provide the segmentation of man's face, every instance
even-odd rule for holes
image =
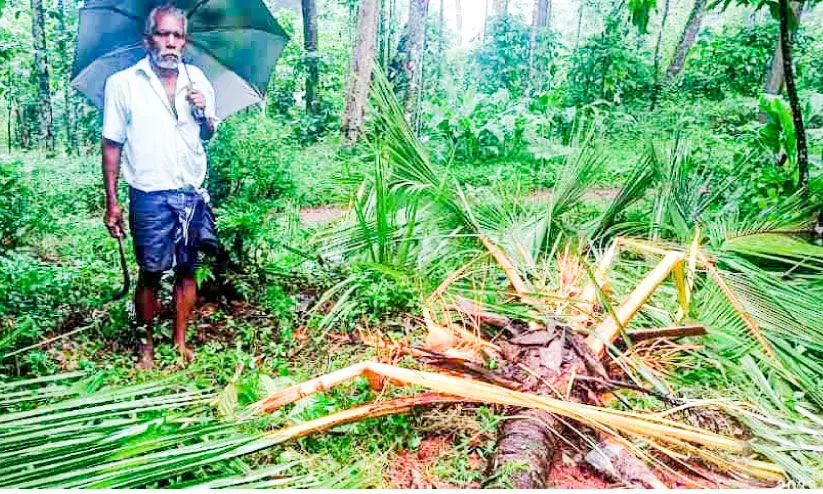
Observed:
[[[148,49],[153,63],[158,67],[164,69],[176,69],[181,60],[186,44],[186,34],[184,26],[184,20],[178,16],[159,13],[155,16],[156,26],[153,32],[147,38]]]

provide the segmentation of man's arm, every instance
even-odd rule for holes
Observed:
[[[125,234],[125,229],[122,209],[120,207],[117,195],[117,183],[119,178],[122,146],[123,145],[103,137],[102,142],[102,167],[105,189],[105,197],[106,211],[104,219],[106,225],[112,237],[122,238]]]

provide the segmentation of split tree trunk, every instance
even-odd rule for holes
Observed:
[[[302,0],[301,5],[302,9],[304,40],[304,46],[306,54],[306,59],[307,71],[305,83],[305,94],[306,112],[313,115],[317,113],[317,89],[319,82],[319,63],[317,13],[317,7],[316,0]]]
[[[346,102],[342,125],[344,137],[350,143],[356,141],[362,131],[365,109],[368,97],[374,54],[377,23],[378,0],[361,0],[358,19],[358,29],[357,38],[353,48],[349,71]]]
[[[425,32],[425,21],[429,0],[410,0],[409,17],[404,36],[405,42],[401,55],[400,67],[403,73],[404,80],[409,82],[403,101],[405,113],[410,122],[414,122],[416,115],[415,108],[422,82],[422,66]]]
[[[685,64],[688,54],[696,39],[702,23],[706,10],[707,0],[695,0],[694,4],[685,27],[682,33],[675,52],[675,55],[667,71],[667,80],[670,81],[675,79]]]
[[[38,133],[40,142],[44,144],[49,151],[54,150],[54,131],[49,80],[45,33],[45,19],[42,0],[31,0],[32,16],[32,29],[34,56],[34,71],[36,79],[38,96],[37,107]]]
[[[798,188],[807,193],[809,179],[808,160],[808,151],[805,131],[801,109],[794,78],[791,47],[792,43],[788,25],[790,14],[788,0],[779,0],[780,22],[780,38],[784,72],[787,92],[792,112],[792,117],[795,130],[797,149],[798,173],[799,173]],[[799,14],[799,7],[797,13]]]

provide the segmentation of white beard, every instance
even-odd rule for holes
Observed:
[[[182,57],[181,54],[176,54],[178,58],[165,58],[160,55],[159,51],[155,50],[150,50],[149,52],[151,59],[152,63],[159,68],[167,70],[173,70],[177,69],[180,61]]]

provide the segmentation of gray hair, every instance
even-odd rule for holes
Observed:
[[[147,36],[153,35],[157,24],[156,17],[158,14],[175,16],[181,18],[183,21],[184,32],[187,32],[188,24],[188,20],[185,12],[172,4],[169,3],[164,5],[158,6],[152,9],[145,21],[145,29],[144,34]]]

